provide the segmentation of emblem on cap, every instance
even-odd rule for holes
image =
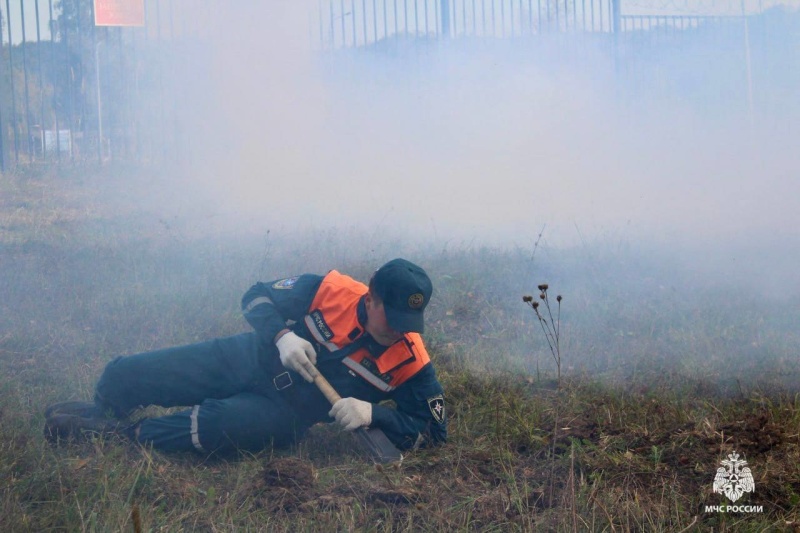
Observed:
[[[417,309],[421,308],[424,302],[424,296],[420,293],[416,293],[411,295],[408,299],[408,304],[411,309]]]

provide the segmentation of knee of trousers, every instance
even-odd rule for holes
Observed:
[[[256,395],[240,395],[233,398],[219,400],[209,399],[185,411],[164,417],[149,419],[142,422],[139,435],[140,442],[150,443],[156,448],[166,451],[193,450],[203,454],[228,455],[243,451],[255,452],[271,447],[282,447],[290,444],[305,436],[309,426],[298,420],[289,406]]]
[[[234,399],[218,400],[209,399],[193,409],[196,419],[192,421],[193,442],[197,442],[203,450],[215,453],[230,453],[236,451],[257,451],[274,446],[282,447],[293,443],[304,436],[308,429],[295,415],[291,407],[282,403],[272,402],[258,395],[256,402],[250,405],[243,405],[242,397],[251,395],[242,395]]]
[[[95,387],[95,402],[104,409],[112,409],[117,416],[122,417],[127,415],[138,406],[131,404],[132,391],[129,390],[128,384],[130,380],[125,378],[128,374],[125,368],[124,357],[120,356],[115,358],[107,364]]]

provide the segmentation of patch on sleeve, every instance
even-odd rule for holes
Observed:
[[[273,284],[272,288],[277,289],[292,289],[299,277],[299,276],[283,279],[278,281]]]
[[[445,406],[443,398],[443,395],[440,394],[427,399],[428,406],[431,413],[436,422],[443,425],[445,418]]]

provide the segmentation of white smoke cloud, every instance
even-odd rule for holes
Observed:
[[[765,254],[798,249],[789,244],[798,221],[794,204],[800,190],[800,161],[788,142],[797,106],[775,105],[772,98],[781,88],[763,64],[775,50],[759,48],[752,53],[757,109],[747,108],[747,73],[740,36],[721,43],[686,39],[687,50],[655,49],[648,57],[612,56],[604,43],[581,42],[576,46],[536,39],[496,42],[384,42],[382,48],[319,53],[313,31],[306,32],[314,5],[271,2],[238,4],[219,25],[238,28],[213,43],[213,78],[202,90],[212,89],[214,109],[202,114],[206,133],[190,177],[197,192],[209,198],[216,223],[249,229],[355,227],[398,234],[409,239],[478,239],[485,242],[531,244],[544,224],[551,243],[568,245],[608,235],[683,249],[687,259],[709,266],[758,241],[762,268],[769,265]],[[664,68],[661,81],[651,72],[637,85],[630,71]],[[708,50],[719,45],[728,63],[716,66]],[[712,89],[733,82],[717,96]],[[703,52],[693,60],[692,46]],[[763,248],[774,240],[777,250]]]

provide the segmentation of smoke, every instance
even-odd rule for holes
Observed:
[[[195,147],[181,184],[188,184],[217,228],[262,233],[342,227],[422,241],[464,241],[531,246],[543,226],[550,245],[573,246],[613,236],[639,246],[669,250],[694,270],[737,277],[763,274],[778,288],[793,283],[788,265],[800,257],[795,200],[800,192],[800,157],[790,144],[799,112],[794,99],[781,100],[789,81],[778,70],[796,64],[780,35],[752,41],[748,66],[743,32],[711,38],[689,32],[679,46],[650,47],[643,53],[609,51],[608,42],[588,39],[571,42],[564,36],[496,41],[479,40],[387,39],[372,48],[321,52],[309,22],[316,5],[278,2],[241,2],[218,21],[220,27],[237,29],[218,33],[209,48],[208,81],[183,98],[187,106],[203,105],[202,111],[184,113]],[[756,36],[770,20],[767,13],[749,31]],[[798,27],[795,13],[783,27]]]

